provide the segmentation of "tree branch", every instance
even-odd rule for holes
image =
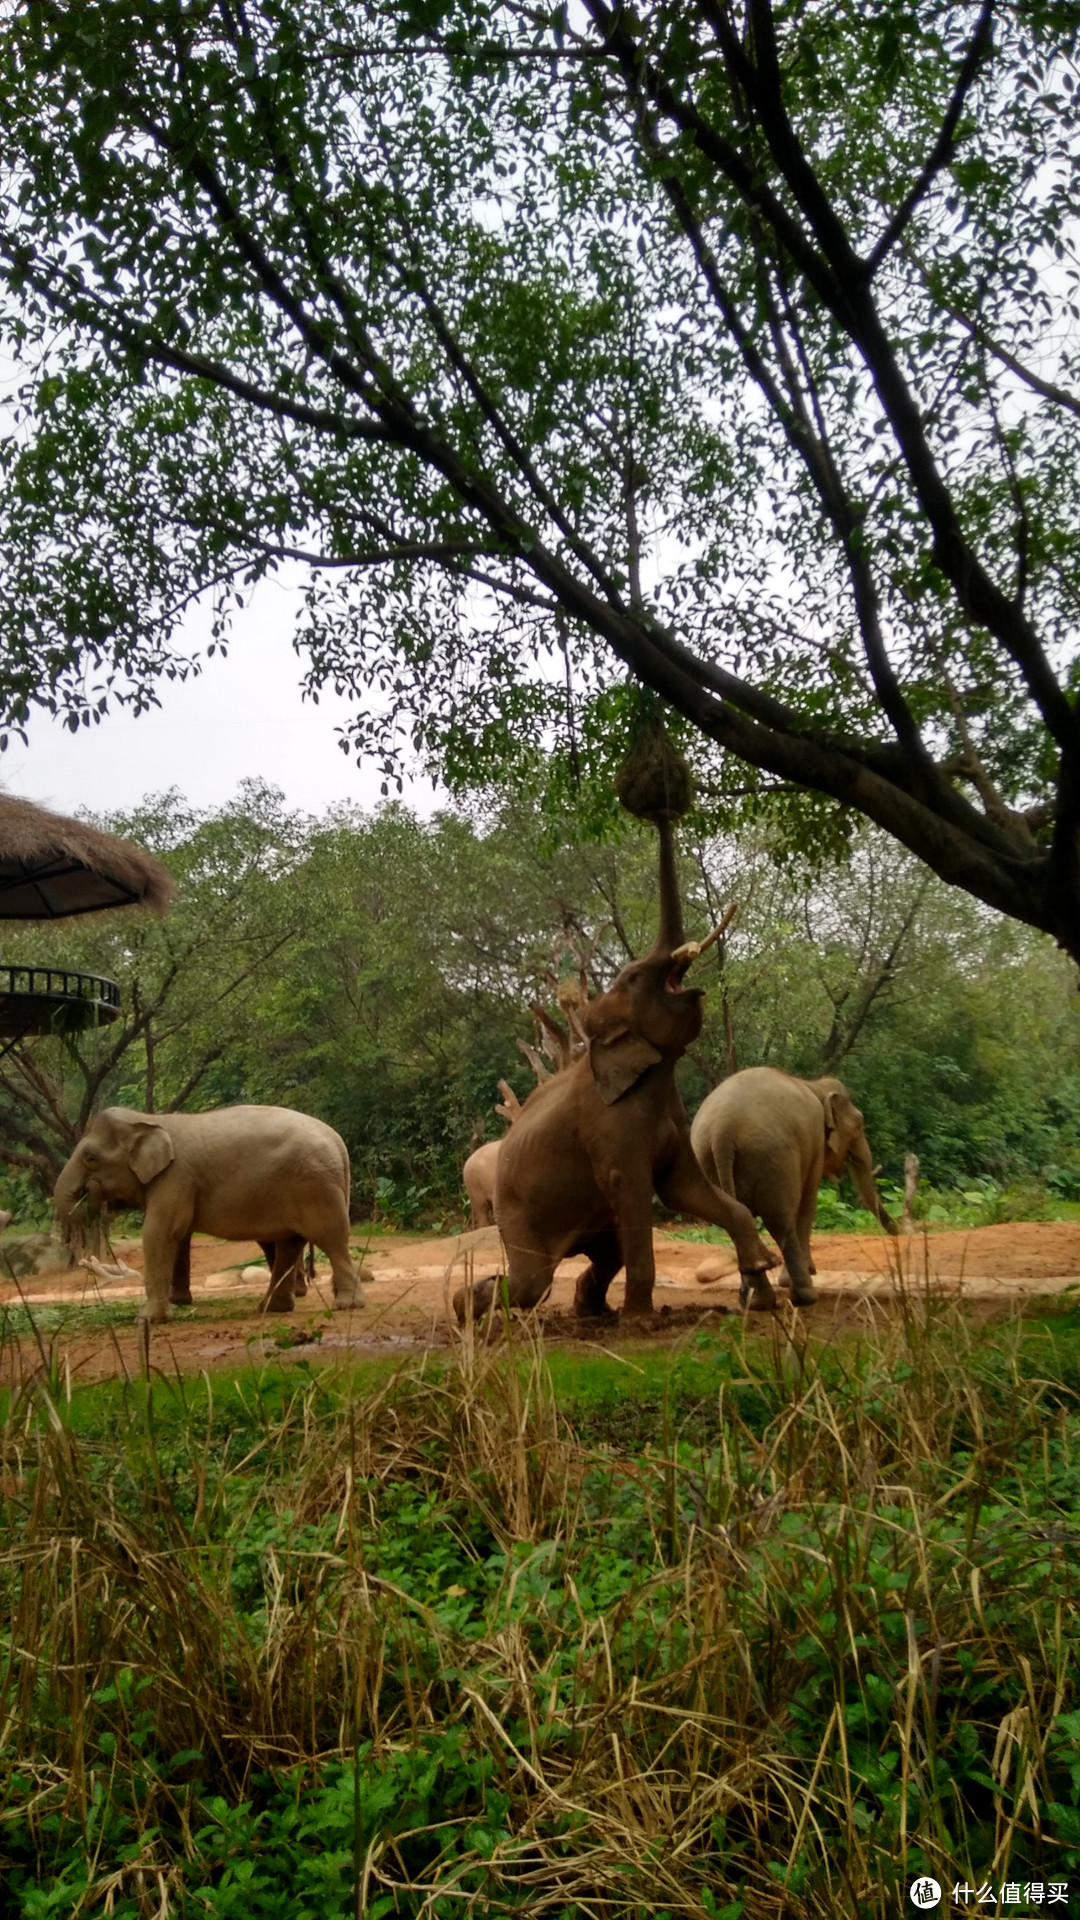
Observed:
[[[167,369],[203,380],[267,413],[337,436],[366,443],[380,443],[393,440],[392,430],[378,422],[307,406],[252,383],[222,364],[168,343],[87,292],[74,275],[56,268],[49,278],[36,269],[25,249],[13,249],[0,239],[0,252],[22,278],[57,312],[75,326],[90,325],[105,340]],[[78,292],[77,296],[61,291],[55,283],[66,278]]]
[[[809,222],[821,252],[764,185],[764,171],[717,134],[692,102],[676,94],[635,41],[625,11],[613,12],[604,0],[586,0],[588,10],[618,60],[630,102],[645,96],[695,142],[747,205],[758,213],[859,351],[897,440],[911,483],[934,536],[934,559],[967,616],[988,629],[1015,661],[1048,729],[1063,753],[1076,761],[1076,786],[1080,794],[1080,733],[1073,707],[1061,688],[1032,627],[1016,604],[992,580],[964,535],[953,500],[930,447],[923,419],[875,306],[864,266],[803,152],[785,107],[768,0],[750,0],[757,63],[748,60],[726,15],[706,0],[706,13],[715,26],[732,77],[756,115],[774,159]]]
[[[1024,384],[1037,394],[1080,418],[1080,396],[1046,379],[1024,364],[990,335],[981,322],[972,319],[950,303],[942,303],[944,311],[970,334],[982,348],[1011,372]]]
[[[920,172],[867,259],[866,270],[869,277],[873,277],[889,251],[904,231],[919,204],[940,172],[951,163],[956,151],[956,134],[963,107],[980,68],[990,48],[995,0],[984,0],[981,10],[959,70],[951,98],[936,141]]]

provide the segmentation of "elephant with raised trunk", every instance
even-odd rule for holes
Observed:
[[[703,947],[685,942],[670,823],[660,820],[660,929],[650,953],[626,966],[609,989],[580,1009],[586,1051],[532,1092],[499,1148],[494,1199],[495,1217],[506,1249],[510,1306],[532,1308],[548,1294],[557,1263],[571,1254],[586,1253],[590,1263],[576,1283],[575,1311],[584,1316],[605,1312],[608,1287],[621,1267],[626,1271],[625,1313],[633,1317],[652,1311],[654,1277],[652,1197],[655,1190],[665,1204],[724,1226],[735,1242],[742,1272],[755,1286],[773,1262],[746,1207],[711,1184],[694,1159],[684,1110],[675,1082],[675,1065],[701,1031],[703,993],[682,987],[686,971]],[[474,1298],[477,1314],[490,1308],[498,1281],[489,1278],[476,1284]],[[465,1289],[454,1299],[459,1318],[465,1316]]]
[[[762,1221],[783,1252],[793,1304],[814,1304],[810,1239],[820,1182],[849,1170],[862,1203],[890,1234],[899,1231],[882,1205],[875,1185],[873,1160],[863,1127],[863,1117],[843,1083],[834,1077],[805,1081],[773,1068],[761,1067],[734,1073],[707,1096],[693,1122],[690,1139],[701,1167],[710,1179],[736,1195]],[[771,1287],[766,1277],[748,1304],[759,1308],[775,1304]]]
[[[170,1298],[183,1298],[191,1233],[200,1232],[230,1240],[258,1240],[273,1255],[269,1289],[262,1306],[271,1313],[293,1310],[298,1265],[306,1240],[321,1248],[331,1261],[335,1307],[350,1308],[363,1305],[361,1281],[349,1253],[349,1161],[346,1146],[335,1131],[314,1117],[277,1107],[238,1106],[194,1114],[147,1114],[120,1107],[105,1109],[94,1118],[58,1179],[53,1201],[61,1228],[67,1230],[75,1204],[85,1194],[96,1209],[108,1204],[142,1208],[145,1298],[140,1317],[155,1323],[168,1318]]]

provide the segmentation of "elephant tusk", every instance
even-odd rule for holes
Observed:
[[[723,918],[701,942],[691,941],[685,942],[671,954],[673,962],[684,962],[690,963],[697,959],[722,937],[738,911],[737,901],[729,909]]]

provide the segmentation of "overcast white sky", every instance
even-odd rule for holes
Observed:
[[[315,705],[300,698],[302,663],[290,642],[299,599],[291,590],[267,582],[236,622],[228,656],[207,661],[198,676],[183,683],[159,683],[160,708],[135,719],[119,709],[96,726],[74,734],[42,715],[30,723],[28,748],[14,740],[0,759],[0,784],[8,791],[70,813],[84,808],[98,814],[130,810],[147,795],[175,787],[196,808],[214,808],[232,799],[242,778],[259,776],[282,788],[292,809],[317,815],[338,801],[372,808],[379,802],[380,777],[374,765],[359,767],[340,750],[336,729],[347,721],[352,706],[328,690]],[[407,783],[404,799],[423,814],[444,803],[425,780]]]

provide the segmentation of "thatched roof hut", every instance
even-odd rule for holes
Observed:
[[[0,793],[0,919],[47,920],[135,904],[163,912],[174,894],[174,882],[161,864],[129,841],[101,831],[81,821],[58,815],[29,801]]]

